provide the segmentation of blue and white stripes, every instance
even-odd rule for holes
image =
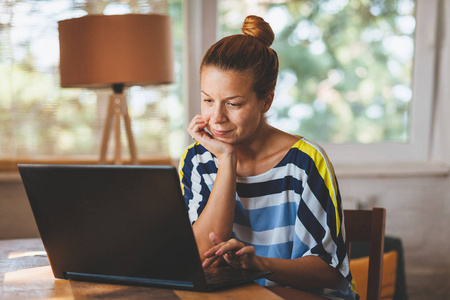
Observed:
[[[256,254],[261,256],[291,259],[309,255],[317,255],[341,272],[348,281],[348,287],[351,288],[351,279],[344,240],[345,236],[342,224],[342,212],[340,195],[332,166],[323,150],[317,145],[301,137],[276,167],[260,175],[237,179],[236,188],[237,192],[233,230],[233,236],[244,243],[255,247]],[[195,143],[187,148],[181,159],[180,170],[180,177],[191,223],[194,223],[206,205],[217,173],[217,159],[200,144]],[[268,285],[270,282],[260,283]]]

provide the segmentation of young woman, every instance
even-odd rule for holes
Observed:
[[[278,72],[278,56],[270,47],[275,37],[269,24],[258,16],[248,16],[243,23],[242,34],[225,37],[208,50],[201,63],[201,113],[193,118],[188,127],[188,133],[197,141],[186,149],[180,163],[180,173],[183,191],[204,268],[223,258],[233,268],[269,270],[274,273],[258,282],[264,286],[281,285],[308,291],[331,298],[354,299],[358,296],[352,291],[351,276],[346,252],[340,195],[332,166],[323,150],[316,144],[304,138],[286,133],[271,126],[266,122],[265,114],[272,105]]]

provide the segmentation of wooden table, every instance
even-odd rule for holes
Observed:
[[[42,243],[40,239],[19,239],[15,240],[0,240],[0,281],[2,285],[0,292],[0,299],[128,299],[162,299],[169,300],[176,299],[197,300],[234,299],[256,300],[284,299],[269,290],[255,283],[245,285],[212,293],[205,293],[157,288],[93,283],[69,280],[55,279],[52,272]],[[316,296],[297,291],[302,294],[296,294],[295,299],[317,299]]]
[[[157,288],[92,283],[86,282],[55,279],[51,270],[40,239],[21,239],[19,240],[6,240],[0,241],[0,280],[3,284],[0,293],[0,299],[78,299],[82,298],[111,299],[233,299],[282,299],[282,298],[255,283],[213,293],[204,293]]]

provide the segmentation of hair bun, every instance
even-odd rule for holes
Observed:
[[[262,42],[269,47],[271,46],[273,42],[275,37],[273,32],[269,24],[270,23],[265,22],[263,18],[254,15],[250,15],[245,18],[242,28],[242,34],[254,37],[258,39]]]

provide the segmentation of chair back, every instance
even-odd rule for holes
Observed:
[[[344,217],[348,255],[350,260],[351,246],[351,242],[369,242],[370,246],[369,261],[367,295],[367,300],[377,300],[381,299],[382,274],[383,264],[384,244],[385,228],[386,210],[383,208],[374,208],[371,210],[344,210]]]

